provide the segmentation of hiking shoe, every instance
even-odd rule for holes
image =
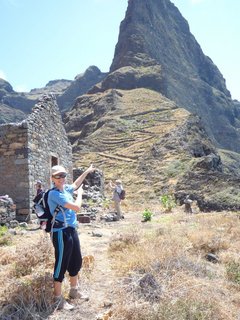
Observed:
[[[74,299],[81,299],[85,301],[88,301],[89,300],[89,296],[88,295],[83,293],[78,290],[80,289],[75,288],[71,288],[69,294],[69,298]]]
[[[59,297],[55,297],[54,300],[54,305],[55,309],[60,310],[67,310],[69,311],[74,309],[74,306],[70,304],[61,296]]]

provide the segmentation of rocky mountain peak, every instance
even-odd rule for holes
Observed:
[[[73,147],[73,160],[75,167],[86,166],[92,163],[105,173],[106,181],[121,177],[127,189],[129,201],[138,203],[155,202],[159,204],[159,197],[163,194],[173,194],[181,202],[187,194],[197,201],[202,210],[239,208],[239,189],[240,115],[240,102],[232,100],[221,73],[211,59],[205,55],[190,30],[187,22],[176,7],[168,0],[129,0],[125,18],[122,22],[113,60],[109,73],[102,73],[96,66],[91,66],[82,74],[77,75],[73,81],[68,83],[50,82],[42,91],[57,89],[56,97],[60,110],[65,111],[63,119],[67,133]],[[1,102],[9,107],[20,106],[26,112],[31,111],[33,101],[37,98],[38,92],[34,91],[28,95],[5,94]],[[61,85],[67,85],[65,89]]]
[[[190,74],[206,82],[213,87],[222,91],[227,95],[230,95],[225,86],[225,81],[217,68],[210,59],[203,54],[200,46],[190,32],[188,23],[183,17],[177,7],[168,0],[130,0],[125,18],[121,23],[118,43],[116,47],[114,59],[110,71],[113,71],[124,66],[135,66],[146,65],[146,60],[150,60],[155,59],[157,63],[161,64],[168,72],[174,69],[174,72],[181,75],[186,74]]]
[[[239,105],[232,102],[230,93],[226,87],[225,80],[217,67],[210,58],[206,56],[190,31],[188,24],[175,5],[168,0],[129,0],[125,18],[121,23],[119,37],[109,75],[104,79],[100,91],[111,88],[128,89],[139,87],[146,87],[160,92],[165,96],[191,112],[197,114],[201,117],[209,135],[217,146],[236,151],[240,150],[239,120],[236,116],[239,112]],[[220,125],[225,135],[220,134]]]
[[[66,130],[73,146],[74,160],[76,166],[93,163],[105,172],[106,181],[121,176],[124,180],[130,201],[145,202],[159,201],[161,194],[173,194],[181,203],[187,194],[197,201],[201,210],[239,208],[237,197],[232,197],[231,193],[233,188],[238,195],[239,174],[237,168],[240,155],[229,150],[240,151],[239,103],[232,100],[222,75],[210,58],[206,56],[190,31],[188,24],[179,11],[169,0],[129,0],[125,18],[121,23],[119,37],[110,71],[102,80],[91,88],[87,94],[77,98],[71,110],[66,113],[64,119]],[[228,150],[218,149],[219,146]]]

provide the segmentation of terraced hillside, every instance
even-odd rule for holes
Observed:
[[[145,202],[149,199],[159,201],[158,196],[164,192],[173,192],[179,176],[189,169],[190,162],[192,162],[192,155],[188,149],[189,143],[184,147],[178,143],[179,133],[193,117],[187,110],[177,107],[175,103],[154,91],[142,88],[128,91],[120,90],[110,90],[93,95],[85,95],[80,97],[72,110],[65,116],[66,127],[70,138],[73,144],[74,163],[76,167],[87,166],[92,163],[104,172],[106,180],[113,179],[120,177],[127,189],[129,197],[140,202],[143,198],[143,192]],[[205,145],[210,144],[206,139]]]

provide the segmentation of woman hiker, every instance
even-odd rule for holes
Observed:
[[[52,239],[55,252],[55,261],[53,279],[54,277],[54,297],[56,308],[59,309],[71,310],[75,307],[66,301],[65,300],[62,295],[62,284],[66,271],[69,273],[70,279],[70,287],[69,298],[74,299],[79,298],[87,300],[88,298],[79,291],[78,284],[78,274],[82,265],[82,258],[78,233],[76,229],[77,223],[76,213],[80,210],[82,202],[82,196],[83,192],[82,183],[88,174],[94,171],[95,169],[92,165],[80,176],[71,184],[66,184],[66,179],[67,173],[65,168],[59,165],[57,165],[52,167],[51,174],[51,178],[54,185],[54,189],[50,191],[48,198],[48,204],[52,215],[53,215],[58,205],[60,209],[56,215],[55,222],[52,227]],[[77,195],[76,200],[73,199],[73,195],[74,191]]]

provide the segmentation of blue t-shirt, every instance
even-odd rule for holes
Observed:
[[[54,228],[53,226],[53,232],[61,230],[67,227],[71,227],[76,228],[77,225],[76,212],[71,209],[65,208],[64,206],[66,203],[73,202],[73,196],[74,188],[70,185],[65,185],[63,191],[59,191],[58,189],[49,191],[48,202],[49,208],[52,215],[53,215],[55,210],[58,205],[60,205],[62,210],[64,211],[64,213],[60,210],[57,214],[55,219],[59,221],[64,222],[66,221],[66,224],[59,228]],[[64,215],[65,213],[65,221],[64,219]]]

